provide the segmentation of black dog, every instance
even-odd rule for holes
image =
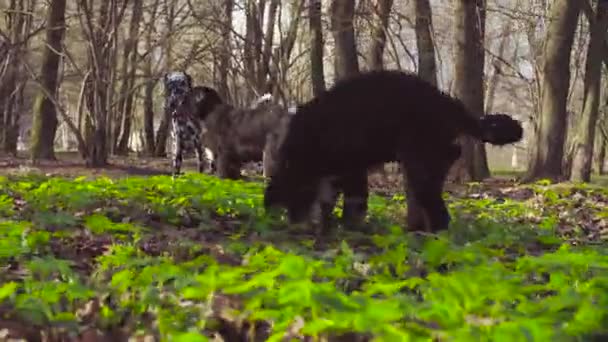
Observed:
[[[265,191],[265,208],[286,207],[291,222],[300,222],[310,217],[314,203],[321,203],[321,207],[332,207],[335,196],[335,182],[349,175],[354,175],[348,185],[358,188],[361,183],[357,181],[370,167],[397,159],[401,162],[407,187],[409,224],[411,230],[418,229],[437,231],[448,228],[450,220],[442,195],[443,184],[451,166],[460,156],[460,147],[455,144],[455,139],[462,134],[496,145],[503,145],[516,142],[522,138],[523,130],[519,122],[504,114],[485,115],[479,119],[468,113],[463,103],[443,93],[435,87],[414,75],[399,71],[374,71],[361,74],[339,82],[322,95],[298,107],[297,113],[290,121],[288,130],[279,151],[279,163],[276,171]],[[423,213],[412,214],[414,209]]]
[[[205,161],[205,152],[201,143],[201,136],[203,128],[200,121],[188,107],[184,105],[193,91],[191,76],[184,72],[180,71],[175,71],[166,74],[164,78],[165,98],[165,110],[171,114],[172,126],[172,132],[175,140],[173,154],[173,173],[174,177],[180,174],[184,151],[194,150],[196,154],[199,172],[204,172],[206,164]]]

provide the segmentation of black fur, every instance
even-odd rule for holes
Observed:
[[[280,149],[278,169],[265,190],[265,206],[269,208],[275,206],[287,208],[290,219],[294,222],[301,221],[309,217],[314,202],[328,203],[332,201],[325,191],[319,191],[329,180],[355,173],[363,174],[370,167],[397,159],[402,165],[411,207],[423,209],[423,219],[409,219],[412,230],[426,220],[425,229],[438,230],[447,229],[450,219],[442,195],[443,183],[451,166],[460,155],[460,147],[454,144],[456,138],[464,134],[498,146],[519,141],[524,131],[519,122],[503,114],[487,115],[480,120],[468,113],[463,103],[443,93],[433,86],[414,75],[399,71],[372,71],[341,81],[322,95],[298,107],[297,114],[290,121],[288,130]]]

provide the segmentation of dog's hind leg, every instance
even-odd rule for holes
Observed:
[[[342,221],[347,226],[357,226],[362,224],[365,220],[368,208],[367,204],[369,193],[368,188],[367,169],[362,169],[350,173],[341,177],[340,182],[340,187],[343,193],[343,208]]]
[[[182,140],[179,136],[180,135],[176,134],[174,151],[173,162],[173,178],[177,177],[180,173],[183,160],[183,148],[184,148]]]

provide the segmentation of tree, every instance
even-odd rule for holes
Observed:
[[[56,96],[59,84],[58,79],[59,66],[63,49],[62,41],[64,36],[65,28],[65,18],[66,0],[51,0],[48,11],[46,35],[46,42],[42,59],[41,86],[45,88],[46,92],[43,89],[38,95],[34,106],[33,115],[31,158],[34,160],[44,159],[55,160],[54,145],[54,141],[58,122],[56,109],[52,99],[48,96]]]
[[[570,79],[570,58],[577,22],[579,17],[581,1],[561,0],[555,0],[550,10],[544,50],[541,85],[541,112],[538,121],[536,134],[530,161],[524,180],[529,181],[542,178],[557,180],[562,176],[562,162],[564,154],[564,145],[566,132],[567,112],[566,108]]]
[[[595,17],[593,17],[593,13],[589,16],[590,22],[590,37],[587,52],[584,81],[584,96],[581,119],[578,125],[578,130],[574,144],[574,151],[570,179],[573,181],[579,181],[590,182],[596,129],[598,123],[600,99],[601,74],[604,43],[607,29],[608,29],[608,3],[604,1],[598,1]]]
[[[333,0],[330,7],[331,17],[331,29],[333,34],[335,45],[335,58],[334,63],[336,79],[341,79],[359,72],[359,68],[353,22],[354,20],[355,0]]]
[[[322,0],[309,0],[309,18],[310,40],[310,58],[311,80],[312,92],[314,97],[321,95],[326,89],[324,73],[324,65],[323,61],[324,51],[324,42],[322,26],[322,10]]]
[[[36,33],[32,31],[33,12],[36,6],[36,0],[23,1],[11,0],[6,16],[8,30],[6,38],[6,46],[0,46],[4,53],[0,53],[0,144],[3,151],[13,155],[17,155],[17,142],[19,134],[19,121],[21,113],[25,111],[25,99],[24,92],[27,78],[24,72],[22,63],[27,57],[30,38]]]
[[[483,81],[484,65],[485,5],[485,0],[458,0],[455,6],[455,39],[456,45],[454,91],[456,97],[462,100],[468,110],[475,116],[481,116],[484,112],[484,85]],[[489,176],[489,172],[484,145],[466,137],[461,139],[463,146],[460,166],[457,170],[457,179],[462,180],[466,179],[481,180]]]
[[[148,156],[153,156],[155,151],[154,114],[154,89],[157,83],[157,79],[153,75],[153,56],[152,52],[153,48],[153,36],[152,34],[156,19],[160,0],[154,0],[154,4],[150,7],[149,20],[146,24],[145,31],[145,44],[147,52],[144,58],[143,74],[147,81],[144,86],[143,113],[144,139],[145,151]]]
[[[383,69],[383,58],[386,42],[387,31],[388,27],[391,9],[393,4],[393,0],[375,0],[372,5],[375,18],[371,36],[372,36],[372,40],[369,51],[370,69],[375,70],[379,70]]]
[[[437,85],[437,68],[435,58],[435,51],[432,33],[432,11],[430,5],[429,0],[414,0],[415,12],[415,24],[416,42],[418,54],[418,74],[421,78],[434,85]]]
[[[164,4],[166,24],[165,31],[164,49],[165,72],[171,71],[173,64],[173,46],[174,32],[173,28],[176,15],[176,2],[172,0],[165,0]],[[155,152],[155,157],[164,157],[166,154],[166,148],[168,135],[171,122],[171,112],[163,111],[159,125],[156,133]]]
[[[128,37],[124,45],[122,69],[125,74],[119,93],[120,98],[118,107],[121,114],[121,125],[116,125],[114,136],[117,139],[115,152],[118,154],[126,154],[128,151],[128,145],[131,132],[131,126],[133,109],[135,74],[137,68],[138,54],[137,47],[139,40],[139,29],[143,8],[143,0],[132,0],[132,15],[130,24]]]

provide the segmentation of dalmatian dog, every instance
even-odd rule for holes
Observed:
[[[184,105],[193,89],[192,80],[191,76],[183,71],[174,71],[167,73],[164,77],[165,99],[165,105],[164,109],[170,113],[172,125],[172,133],[174,137],[173,164],[173,177],[178,176],[181,172],[184,151],[186,152],[194,150],[197,158],[199,172],[204,172],[206,167],[206,152],[202,146],[201,137],[205,129],[204,125],[198,117],[188,109],[190,107]]]

